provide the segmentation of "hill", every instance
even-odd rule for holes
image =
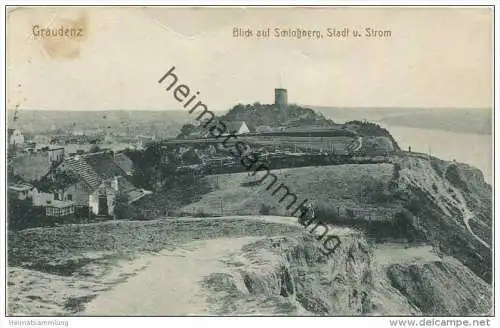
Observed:
[[[316,112],[310,108],[298,106],[298,105],[291,104],[287,106],[286,110],[279,109],[276,105],[270,104],[265,104],[255,103],[251,105],[247,104],[248,105],[239,104],[230,109],[227,114],[221,117],[221,120],[229,122],[234,121],[245,121],[253,127],[264,125],[275,127],[281,126],[288,127],[315,126],[326,127],[335,127],[337,126],[332,120],[328,119],[320,113]]]
[[[263,134],[257,130],[258,127],[265,127],[272,130],[274,134],[278,132],[282,135],[292,136],[296,136],[300,135],[304,136],[317,137],[313,142],[321,140],[321,137],[326,136],[351,137],[351,138],[362,137],[386,137],[391,141],[395,150],[400,150],[399,146],[390,133],[385,129],[374,123],[363,120],[353,120],[340,124],[336,123],[332,120],[326,117],[320,112],[307,107],[291,104],[287,106],[285,110],[279,108],[275,105],[271,104],[265,104],[256,103],[252,104],[238,104],[232,108],[225,114],[219,117],[219,121],[224,122],[226,125],[231,122],[245,122],[252,133]],[[183,126],[178,137],[182,139],[189,138],[191,134],[199,137],[207,134],[202,125],[196,126],[190,123]],[[269,131],[263,135],[272,135]]]
[[[491,281],[492,207],[491,186],[484,182],[484,178],[479,170],[463,164],[410,156],[394,157],[393,164],[364,164],[298,168],[273,170],[277,182],[267,191],[271,178],[259,182],[262,176],[252,176],[245,173],[204,177],[202,183],[209,186],[211,191],[202,195],[199,200],[183,207],[178,212],[197,213],[203,211],[205,215],[255,215],[259,214],[288,215],[297,207],[285,208],[292,201],[290,196],[284,201],[278,201],[285,192],[282,188],[273,195],[281,183],[298,196],[297,204],[307,198],[314,205],[317,221],[361,229],[376,242],[398,239],[431,244],[442,253],[457,258],[485,281]]]

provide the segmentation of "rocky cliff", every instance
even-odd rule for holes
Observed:
[[[212,313],[227,315],[267,314],[282,315],[474,315],[487,314],[491,309],[491,287],[456,260],[436,257],[432,260],[411,256],[411,250],[403,250],[405,260],[382,264],[383,253],[368,244],[361,234],[353,233],[342,237],[342,246],[329,258],[321,254],[314,238],[304,235],[268,238],[247,245],[227,259],[228,269],[224,272],[215,272],[205,277],[202,285],[210,294],[209,298]],[[397,252],[402,250],[392,249]]]
[[[485,182],[482,173],[477,169],[464,164],[452,162],[447,162],[434,158],[429,159],[415,156],[408,156],[400,159],[398,163],[401,168],[397,182],[399,190],[403,194],[405,208],[411,212],[411,223],[414,229],[419,233],[441,253],[455,257],[462,262],[486,282],[491,282],[492,266],[491,248],[492,238],[492,195],[491,186]]]

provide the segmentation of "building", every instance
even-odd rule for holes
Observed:
[[[19,145],[23,145],[25,140],[24,136],[20,130],[18,129],[8,129],[8,141],[9,145],[15,146]]]
[[[39,187],[35,187],[31,190],[32,198],[32,205],[38,207],[43,207],[55,200],[55,196],[54,193]]]
[[[135,138],[136,140],[135,149],[140,150],[144,150],[155,141],[155,137],[153,136],[147,136],[139,135]]]
[[[226,132],[228,135],[233,132],[235,132],[235,135],[239,135],[246,134],[250,133],[250,130],[246,122],[242,121],[234,121],[230,122],[226,122]]]
[[[48,157],[49,162],[51,165],[55,165],[63,161],[65,153],[65,149],[61,147],[59,148],[55,148],[46,150]]]
[[[53,200],[73,202],[76,207],[89,207],[94,214],[100,216],[113,216],[118,196],[123,201],[130,203],[136,201],[151,192],[137,188],[126,179],[127,173],[115,162],[113,153],[109,152],[100,152],[85,155],[67,158],[51,172],[41,184],[38,193],[42,193],[36,197],[39,204],[43,198],[47,206],[47,194],[53,194]]]
[[[31,189],[32,191],[33,186],[27,184],[23,184],[19,183],[20,184],[13,184],[8,186],[8,190],[10,195],[15,195],[16,199],[20,200],[24,200],[30,198],[31,194]]]
[[[40,134],[39,135],[35,135],[33,138],[33,140],[36,144],[40,146],[41,145],[46,145],[50,144],[52,137],[48,135],[44,135]]]
[[[275,100],[274,104],[279,108],[284,109],[288,104],[287,90],[282,88],[276,88],[275,91]]]

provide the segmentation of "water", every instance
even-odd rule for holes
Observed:
[[[481,170],[487,182],[492,184],[492,153],[493,139],[492,135],[484,135],[465,133],[450,132],[439,130],[435,130],[405,127],[399,126],[391,126],[384,124],[380,124],[391,133],[402,149],[407,150],[410,144],[412,151],[426,153],[430,152],[432,155],[444,160],[454,160],[471,165]]]

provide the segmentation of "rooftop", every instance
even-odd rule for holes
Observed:
[[[17,192],[28,191],[32,189],[32,186],[27,184],[15,184],[13,185],[9,185],[8,188],[9,189]]]

